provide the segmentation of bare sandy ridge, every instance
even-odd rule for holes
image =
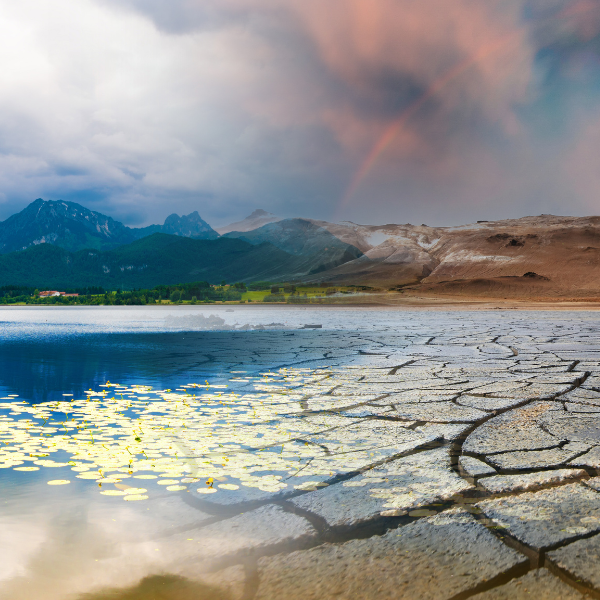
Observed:
[[[600,217],[562,217],[542,215],[534,217],[492,222],[483,222],[457,227],[437,227],[406,225],[363,226],[351,223],[333,224],[320,221],[313,221],[340,239],[359,248],[364,256],[318,275],[318,280],[339,284],[348,283],[391,287],[404,285],[406,293],[474,298],[549,299],[589,298],[600,301]]]
[[[555,311],[559,310],[570,311],[593,311],[600,310],[600,299],[580,299],[576,298],[562,299],[558,298],[518,299],[489,298],[472,296],[424,295],[382,291],[341,297],[330,297],[317,304],[298,305],[299,310],[308,305],[311,309],[328,310],[337,310],[363,308],[367,309],[432,310],[466,311],[481,310],[526,310]],[[253,303],[254,308],[260,307],[270,311],[283,306],[289,308],[295,306],[284,303]]]

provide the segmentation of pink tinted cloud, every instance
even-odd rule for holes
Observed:
[[[434,101],[441,116],[451,117],[456,110],[476,111],[489,120],[514,128],[513,106],[525,99],[530,84],[533,49],[521,20],[522,0],[376,0],[229,0],[203,3],[220,14],[235,35],[252,37],[261,57],[261,69],[256,69],[256,55],[248,57],[252,63],[250,80],[241,98],[251,112],[273,120],[274,125],[285,126],[294,123],[318,123],[334,129],[347,151],[362,150],[414,99],[414,94],[424,93],[462,64],[470,64],[440,89]],[[275,30],[289,38],[289,54],[267,34]],[[179,9],[193,22],[195,2],[186,0],[179,3]],[[301,60],[289,62],[294,53],[304,55]],[[306,47],[297,47],[301,38]],[[314,63],[306,56],[312,52]]]
[[[600,145],[600,113],[594,116],[586,118],[578,133],[573,139],[571,146],[567,148],[562,157],[561,165],[566,178],[570,181],[575,197],[580,199],[589,212],[600,215],[600,157],[597,152]]]
[[[328,133],[337,141],[340,161],[345,161],[350,171],[356,173],[377,148],[371,169],[387,169],[402,176],[405,166],[414,171],[415,162],[428,172],[427,178],[469,179],[471,165],[464,165],[456,155],[457,144],[481,145],[481,129],[496,128],[505,136],[519,136],[521,128],[514,108],[526,100],[531,84],[534,49],[522,18],[523,0],[350,0],[222,0],[197,4],[188,0],[177,4],[189,23],[203,24],[194,6],[208,8],[208,15],[219,15],[219,26],[231,36],[247,39],[247,49],[238,59],[242,65],[248,56],[244,85],[235,90],[235,100],[258,126],[281,130],[308,127]],[[402,122],[389,134],[399,118]]]
[[[520,21],[521,2],[502,0],[477,1],[469,0],[379,0],[375,2],[368,0],[300,0],[289,4],[301,19],[307,33],[316,46],[321,59],[334,76],[342,80],[349,90],[356,105],[376,104],[380,97],[394,93],[385,85],[385,78],[410,81],[416,89],[426,91],[459,65],[477,56],[468,69],[460,73],[443,88],[435,99],[442,113],[450,114],[458,108],[481,111],[488,119],[511,122],[513,104],[524,100],[531,77],[532,49]],[[354,117],[371,130],[377,123],[381,126],[398,116],[391,111],[383,111],[368,118],[359,108],[354,110]]]
[[[544,63],[535,60],[539,48],[550,47],[559,62],[560,75],[588,77],[587,57],[570,49],[600,31],[600,4],[593,0],[173,0],[167,5],[161,0],[96,0],[121,6],[128,4],[151,19],[159,30],[198,42],[213,37],[223,48],[210,74],[204,69],[197,77],[198,103],[212,99],[207,114],[214,112],[230,135],[220,146],[222,161],[233,173],[219,181],[243,181],[233,193],[250,203],[268,193],[281,198],[297,197],[296,206],[304,206],[314,191],[315,206],[325,218],[337,213],[330,206],[355,193],[347,206],[369,216],[376,204],[382,214],[390,204],[418,205],[415,212],[447,202],[449,213],[481,204],[495,210],[504,201],[508,217],[525,208],[523,198],[548,198],[568,182],[591,191],[596,181],[593,168],[583,167],[590,159],[582,156],[568,170],[557,164],[557,153],[547,152],[546,128],[552,128],[554,119],[562,119],[551,102],[539,102],[539,113],[532,117],[535,97],[553,90],[552,86],[544,87]],[[569,123],[557,144],[564,149],[570,136],[579,140],[582,148],[593,146],[585,134]],[[586,153],[575,144],[566,154]],[[198,134],[204,143],[205,129]],[[276,205],[271,210],[284,214]]]

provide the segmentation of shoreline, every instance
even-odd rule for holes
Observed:
[[[386,309],[432,311],[438,310],[459,311],[490,310],[545,311],[600,312],[600,301],[554,300],[543,301],[523,300],[468,298],[412,297],[394,298],[382,294],[379,298],[374,298],[370,301],[351,302],[349,298],[341,302],[331,301],[319,303],[296,304],[292,303],[259,302],[245,303],[234,302],[191,304],[168,304],[120,305],[101,304],[75,305],[49,304],[0,304],[0,309],[75,309],[103,308],[112,309],[138,309],[142,307],[160,310],[169,309],[196,309],[201,310],[225,307],[229,309],[254,307],[271,310],[284,308],[307,309]]]

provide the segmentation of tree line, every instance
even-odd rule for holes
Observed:
[[[245,284],[239,282],[229,286],[223,281],[221,285],[216,286],[204,281],[173,285],[162,285],[149,289],[142,289],[109,291],[99,287],[69,288],[57,290],[69,294],[78,294],[70,296],[40,296],[40,292],[49,288],[35,288],[23,286],[0,286],[0,304],[78,305],[135,305],[158,304],[164,301],[175,303],[184,302],[196,303],[222,301],[241,301],[242,295],[247,289]]]

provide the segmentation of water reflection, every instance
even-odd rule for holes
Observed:
[[[109,488],[121,493],[135,486],[153,490],[144,502],[123,502],[125,495],[114,497],[98,493],[109,486],[77,477],[80,471],[71,472],[72,465],[55,468],[73,460],[74,447],[55,454],[54,466],[49,464],[52,457],[31,457],[26,447],[22,463],[13,466],[26,470],[0,469],[0,597],[12,600],[63,600],[67,598],[112,599],[159,598],[228,598],[223,581],[211,582],[209,575],[198,575],[198,560],[192,559],[202,548],[197,529],[215,520],[217,511],[205,512],[193,496],[198,483],[188,492],[163,490],[152,480],[145,482],[125,473]],[[317,366],[336,364],[354,353],[353,346],[365,342],[351,338],[342,349],[339,332],[289,330],[220,332],[126,331],[129,324],[122,319],[113,333],[103,311],[101,322],[87,314],[88,323],[63,323],[72,313],[46,311],[55,322],[48,325],[40,310],[25,314],[29,322],[4,322],[0,330],[0,389],[2,412],[11,432],[1,437],[0,444],[5,453],[14,446],[11,434],[34,436],[39,444],[50,435],[80,436],[87,433],[69,425],[70,432],[43,432],[43,420],[35,428],[27,424],[17,429],[15,424],[33,416],[15,410],[20,404],[28,411],[43,411],[51,404],[85,398],[88,390],[101,390],[106,381],[117,382],[129,389],[140,384],[151,386],[156,390],[176,388],[188,383],[209,381],[212,387],[228,382],[227,393],[249,389],[249,376],[290,364]],[[68,485],[48,486],[48,480],[70,480]],[[235,572],[225,578],[227,582],[237,581]],[[64,414],[59,409],[53,413],[59,422]],[[338,348],[338,357],[331,358],[331,348]],[[49,459],[45,467],[34,462]],[[280,452],[272,456],[281,461]],[[218,480],[214,486],[228,484]]]
[[[85,488],[76,489],[54,488],[42,489],[33,482],[21,481],[18,492],[14,483],[2,486],[4,502],[0,516],[0,597],[9,600],[62,600],[74,598],[141,598],[178,598],[227,598],[226,594],[215,595],[210,580],[205,580],[192,569],[180,569],[177,564],[193,550],[185,540],[195,535],[197,527],[207,521],[207,515],[188,506],[179,497],[155,498],[148,501],[143,508],[124,503],[117,506]],[[164,573],[175,573],[173,577],[148,577]],[[185,531],[183,539],[172,534]],[[95,595],[87,596],[89,590],[95,590]]]
[[[205,600],[231,600],[232,596],[228,594],[222,589],[181,577],[170,575],[156,575],[144,578],[139,584],[123,589],[110,589],[102,592],[91,594],[84,594],[80,600]]]
[[[143,384],[161,388],[176,387],[182,383],[229,378],[231,370],[241,369],[256,372],[278,363],[324,359],[323,347],[335,342],[335,332],[314,333],[298,332],[291,336],[285,331],[267,332],[234,332],[140,333],[96,334],[21,340],[0,338],[0,391],[1,395],[16,394],[21,398],[35,403],[62,400],[65,392],[80,396],[87,390],[96,388],[108,380],[128,385]]]

